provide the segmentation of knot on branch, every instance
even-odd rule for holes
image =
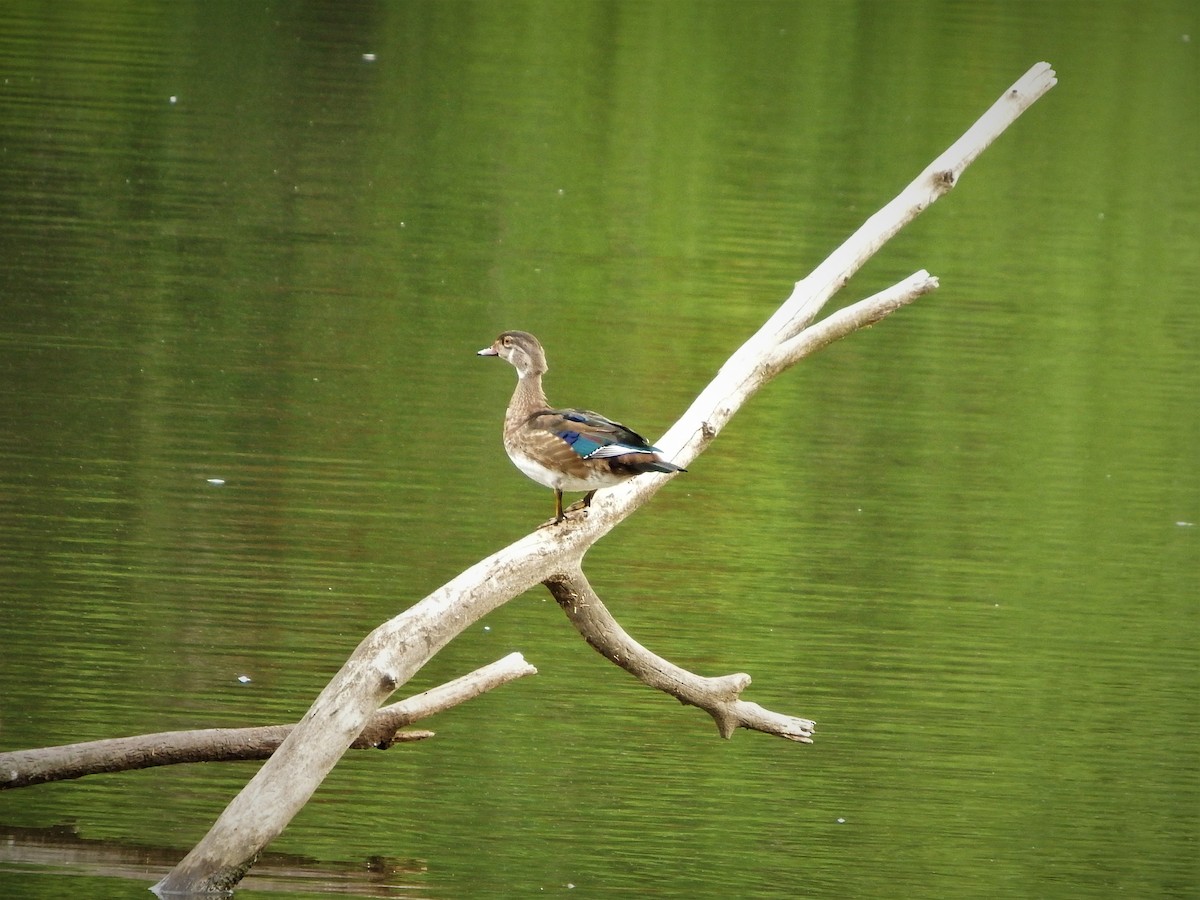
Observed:
[[[379,688],[385,695],[390,696],[398,688],[400,681],[396,673],[390,670],[379,673]]]
[[[938,192],[943,193],[954,187],[957,179],[957,176],[953,169],[943,169],[932,173],[931,178],[934,187]]]

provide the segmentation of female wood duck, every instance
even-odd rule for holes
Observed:
[[[564,520],[563,491],[586,491],[581,507],[587,508],[598,489],[613,486],[638,474],[649,472],[669,473],[687,471],[657,455],[660,451],[632,430],[593,411],[571,408],[551,409],[542,387],[542,377],[548,370],[544,349],[532,334],[521,331],[504,331],[490,347],[477,351],[480,356],[501,357],[517,369],[518,383],[505,414],[503,441],[508,457],[526,476],[555,491],[555,524]]]

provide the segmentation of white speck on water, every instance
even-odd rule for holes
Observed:
[[[838,824],[845,824],[846,820],[842,817],[838,817],[837,820],[836,820]]]
[[[208,484],[216,486],[222,486],[226,483],[224,479],[220,478],[208,478],[206,480]]]
[[[1177,521],[1175,524],[1180,527],[1194,527],[1195,523],[1187,521]]]
[[[172,104],[176,104],[177,102],[177,96],[172,94],[169,98],[169,103]]]
[[[250,683],[252,680],[250,676],[243,674],[237,677],[238,681],[243,684]]]
[[[372,53],[362,53],[362,60],[366,62],[373,62],[377,60],[376,54]]]

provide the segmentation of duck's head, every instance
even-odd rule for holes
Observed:
[[[490,347],[478,351],[478,356],[494,356],[502,358],[515,367],[520,377],[545,374],[548,370],[544,350],[535,336],[525,331],[505,331],[499,335]]]

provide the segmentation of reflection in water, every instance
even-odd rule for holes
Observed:
[[[443,896],[516,895],[573,884],[599,895],[1061,895],[1184,895],[1197,881],[1197,646],[1198,505],[1194,274],[1200,270],[1195,10],[1170,0],[1147,9],[1108,5],[902,4],[492,6],[487,4],[236,6],[215,17],[178,4],[155,12],[19,4],[5,15],[0,253],[0,747],[28,747],[176,728],[249,725],[297,718],[365,632],[525,530],[540,489],[512,476],[496,436],[509,388],[475,366],[473,352],[504,328],[527,328],[564,353],[552,389],[624,421],[668,424],[800,277],[926,164],[1034,60],[1051,60],[1063,82],[845,290],[849,302],[924,266],[942,280],[938,294],[821,354],[760,394],[682,480],[588,554],[589,575],[624,626],[654,650],[699,673],[751,672],[750,698],[822,723],[811,749],[744,734],[721,743],[701,715],[648,692],[582,646],[543,591],[518,598],[440,653],[408,688],[417,691],[520,649],[542,674],[437,718],[438,739],[387,759],[346,759],[273,850],[313,861],[422,860],[392,883]],[[237,764],[135,773],[0,794],[0,821],[24,828],[75,822],[84,840],[188,849],[255,769]],[[0,895],[30,894],[26,863],[3,863]],[[338,884],[331,869],[296,892]]]
[[[0,826],[0,864],[13,870],[33,874],[50,871],[79,876],[132,880],[142,885],[156,882],[178,862],[179,850],[128,845],[110,841],[84,839],[72,827],[58,826],[41,829]],[[419,861],[371,857],[358,864],[323,863],[310,858],[280,853],[264,853],[241,886],[242,891],[293,892],[347,894],[364,897],[416,896],[411,878],[422,873],[426,867]]]

